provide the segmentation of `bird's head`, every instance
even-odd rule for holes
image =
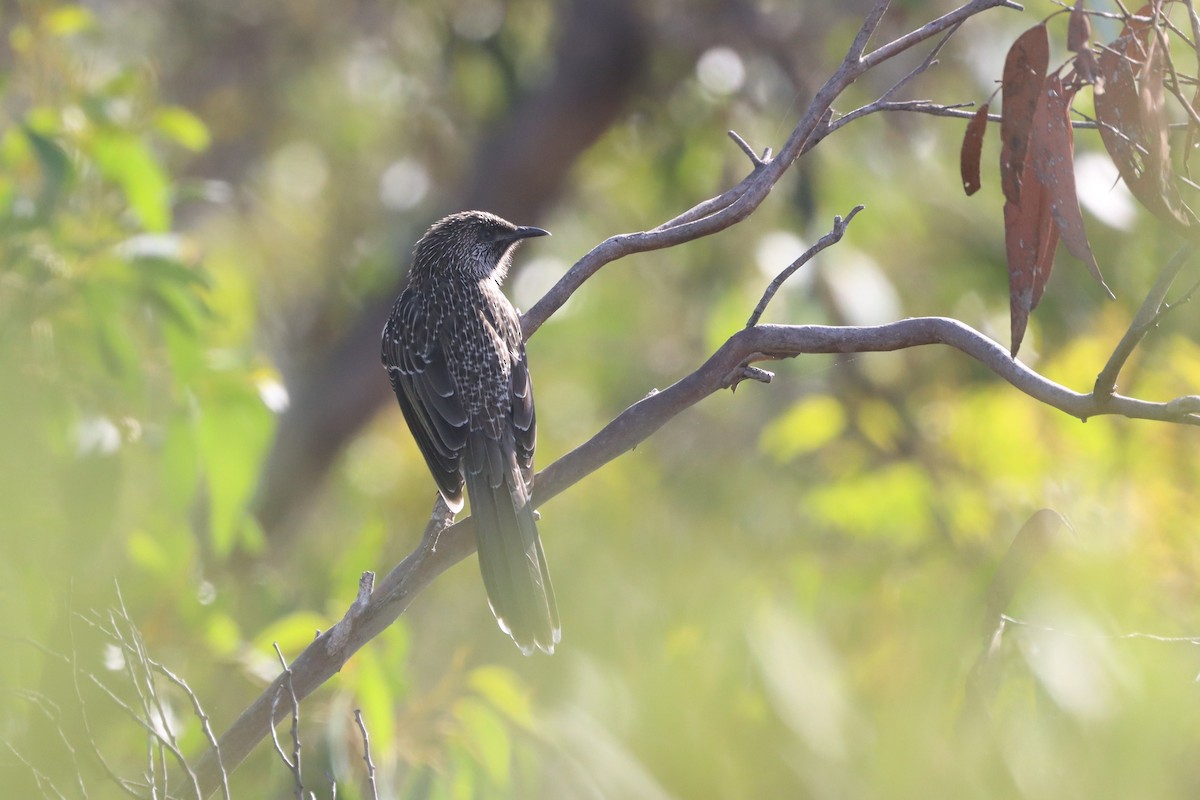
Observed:
[[[467,211],[450,215],[434,223],[416,244],[414,249],[413,272],[434,278],[452,271],[476,279],[491,278],[499,282],[504,279],[516,245],[525,238],[549,235],[548,231],[535,227],[517,226],[493,214],[480,211]]]

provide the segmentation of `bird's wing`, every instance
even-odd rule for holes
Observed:
[[[514,360],[511,372],[512,411],[517,460],[525,476],[527,485],[532,483],[532,467],[533,455],[536,443],[536,418],[533,393],[524,344],[519,347],[519,358]]]
[[[499,336],[510,355],[509,402],[511,419],[517,462],[527,487],[532,485],[532,466],[534,450],[536,445],[536,419],[534,401],[525,345],[518,311],[497,291],[481,309],[486,325]]]
[[[430,321],[413,292],[405,290],[398,299],[384,331],[382,346],[382,358],[403,414],[444,498],[453,511],[461,510],[463,503],[463,481],[459,468],[461,455],[466,445],[468,417],[461,398],[456,391],[445,356],[441,331],[429,329]],[[443,329],[448,320],[442,320]]]

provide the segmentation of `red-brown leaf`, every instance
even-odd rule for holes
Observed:
[[[1067,42],[1068,51],[1079,53],[1084,50],[1091,34],[1090,18],[1085,12],[1083,6],[1083,0],[1076,0],[1069,19]]]
[[[1157,11],[1157,3],[1147,3],[1132,15],[1126,22],[1119,37],[1112,46],[1118,46],[1125,56],[1137,63],[1144,63],[1147,53],[1149,38],[1153,33]]]
[[[1002,81],[1001,144],[1000,167],[1002,189],[1007,200],[1017,204],[1020,200],[1022,175],[1028,144],[1028,138],[1049,62],[1049,45],[1047,27],[1043,24],[1029,29],[1016,40],[1007,54]]]
[[[1049,211],[1065,245],[1071,254],[1085,263],[1094,277],[1112,298],[1112,294],[1105,283],[1087,237],[1075,187],[1073,164],[1073,135],[1068,111],[1075,91],[1066,87],[1057,75],[1052,75],[1045,82],[1030,139],[1030,161],[1036,180],[1045,187],[1049,200]],[[1031,307],[1035,307],[1045,283],[1035,284],[1035,294]]]
[[[1004,207],[1005,237],[1010,289],[1011,354],[1015,357],[1025,334],[1029,315],[1043,291],[1050,272],[1058,232],[1050,215],[1049,194],[1030,170],[1023,190],[1021,204],[1006,201]]]
[[[1149,148],[1149,158],[1147,164],[1147,174],[1155,179],[1161,191],[1170,180],[1169,141],[1169,129],[1165,106],[1164,69],[1162,49],[1158,37],[1154,35],[1149,42],[1146,62],[1141,72],[1139,84],[1140,115]]]
[[[1010,288],[1011,353],[1015,358],[1023,338],[1030,313],[1038,304],[1050,275],[1059,234],[1051,214],[1051,193],[1038,179],[1032,163],[1032,152],[1029,152],[1023,166],[1021,202],[1006,201],[1004,206],[1005,238]]]
[[[1096,91],[1094,97],[1095,106],[1102,141],[1123,179],[1132,192],[1141,199],[1139,192],[1146,170],[1145,158],[1149,151],[1141,120],[1140,100],[1129,61],[1116,49],[1104,48],[1097,63],[1104,82],[1103,91]]]
[[[1190,227],[1190,217],[1183,205],[1171,168],[1163,82],[1162,50],[1153,39],[1130,49],[1119,39],[1102,51],[1099,60],[1099,70],[1104,82],[1103,90],[1094,92],[1096,116],[1100,124],[1101,140],[1130,191],[1145,208],[1161,220],[1185,228]],[[1137,52],[1144,61],[1141,66],[1141,87],[1139,91],[1127,52]]]
[[[1097,92],[1102,92],[1104,88],[1103,81],[1095,56],[1090,49],[1083,49],[1074,59],[1075,70],[1081,82],[1095,86]]]
[[[960,159],[960,169],[963,185],[966,195],[971,196],[981,188],[980,172],[981,154],[983,141],[987,125],[987,117],[990,103],[984,103],[972,117],[967,127],[962,144]]]
[[[1190,178],[1191,174],[1189,163],[1192,150],[1196,142],[1196,136],[1198,129],[1193,116],[1189,113],[1188,118],[1188,124],[1183,151],[1183,166],[1186,175]],[[1198,85],[1193,95],[1191,102],[1191,107],[1193,110],[1200,109],[1200,85]]]

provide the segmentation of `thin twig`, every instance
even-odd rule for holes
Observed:
[[[47,787],[53,792],[55,796],[61,800],[66,800],[66,796],[62,792],[57,789],[52,780],[21,754],[7,739],[2,742],[12,755],[25,766],[33,776],[38,788],[42,793],[45,798],[50,796],[47,792]]]
[[[977,3],[969,3],[881,47],[862,57],[861,62],[864,69],[868,69],[890,59],[972,16],[982,10]],[[998,0],[987,4],[987,8],[1002,7],[1023,12],[1023,6],[1011,0]]]
[[[1093,387],[1092,396],[1099,404],[1114,394],[1116,382],[1124,365],[1148,332],[1156,326],[1164,313],[1165,298],[1173,282],[1195,252],[1194,246],[1188,245],[1182,248],[1168,261],[1144,299],[1128,328],[1099,374]],[[1191,292],[1184,296],[1190,298]]]
[[[291,770],[295,769],[294,764],[283,749],[281,744],[274,723],[270,727],[270,733],[274,748],[281,761]],[[282,695],[283,686],[277,686],[272,698],[271,707],[271,716],[273,720],[277,715],[278,702]]]
[[[1194,125],[1200,126],[1200,115],[1187,98],[1182,94],[1180,77],[1177,73],[1171,53],[1169,40],[1164,32],[1155,27],[1154,31],[1168,71],[1172,79],[1169,83],[1164,80],[1164,85],[1182,107]],[[1180,33],[1181,38],[1187,39]]]
[[[141,682],[144,682],[146,698],[143,702],[149,701],[153,706],[163,733],[174,748],[179,746],[171,726],[168,714],[156,687],[153,670],[140,631],[129,616],[118,581],[114,580],[114,590],[120,613],[120,618],[128,632],[141,672]],[[153,715],[148,705],[145,711],[148,720],[153,720]],[[118,627],[114,619],[114,630]],[[125,659],[128,665],[130,659]],[[135,686],[140,682],[135,680]]]
[[[785,281],[818,253],[841,240],[850,222],[865,206],[860,204],[854,207],[845,218],[835,214],[832,229],[781,272],[770,282],[746,323],[746,327],[751,327],[757,324],[769,303]]]
[[[914,79],[938,63],[937,57],[953,35],[957,32],[965,20],[960,20],[948,29],[919,65],[914,68],[906,75],[898,81],[880,97],[880,101],[887,102]]]
[[[204,709],[197,695],[186,681],[164,665],[151,657],[146,652],[144,661],[149,667],[175,685],[189,698],[195,715],[199,719],[202,731],[211,748],[210,752],[214,754],[220,781],[219,785],[224,800],[230,800],[231,796],[228,784],[228,775],[220,755],[220,746],[211,724],[211,719]],[[72,617],[85,623],[120,647],[127,658],[138,654],[134,645],[123,637],[120,633],[114,616],[110,614],[109,621],[112,627],[105,625],[98,612],[93,611],[94,618],[77,613]],[[127,621],[131,630],[136,630],[126,613]]]
[[[132,720],[142,727],[152,740],[156,741],[170,753],[176,762],[185,772],[189,776],[195,795],[200,796],[200,788],[195,774],[183,753],[160,733],[150,720],[146,720],[139,716],[135,710],[122,700],[102,681],[94,674],[85,670],[81,670],[81,674],[85,677],[103,693]]]
[[[376,784],[376,768],[372,759],[368,732],[362,717],[361,709],[355,709],[354,714],[355,720],[362,736],[363,748],[363,759],[367,768],[368,783],[370,788],[370,796],[371,800],[378,800],[378,792]]]
[[[79,667],[74,628],[71,617],[68,622],[68,632],[71,649],[69,657],[52,651],[34,642],[30,642],[44,653],[66,661],[71,671],[72,683],[78,705],[86,739],[94,755],[109,779],[128,795],[140,799],[140,794],[131,787],[130,782],[118,775],[100,750],[98,741],[91,727],[90,717],[87,710],[87,706],[79,680],[80,675],[86,675],[96,680],[91,674]],[[197,786],[197,796],[199,800],[199,790]]]
[[[149,662],[157,671],[182,690],[192,703],[193,712],[200,722],[202,731],[214,753],[220,774],[220,786],[224,800],[231,800],[231,796],[228,781],[228,776],[221,758],[219,743],[211,726],[209,717],[203,708],[197,695],[185,681],[160,663],[150,658]]]
[[[283,758],[284,762],[290,768],[295,780],[295,789],[297,800],[303,800],[305,791],[302,780],[301,763],[301,743],[299,733],[299,700],[295,691],[292,671],[281,651],[280,645],[276,641],[273,645],[286,678],[284,684],[288,691],[291,704],[291,734],[293,747],[291,759]],[[276,739],[276,746],[282,757],[282,751]]]
[[[62,727],[61,720],[62,711],[56,703],[38,692],[22,689],[16,689],[15,693],[35,706],[53,726],[63,747],[69,755],[75,774],[77,788],[81,797],[87,800],[88,794],[80,767],[77,750],[71,743]]]
[[[865,18],[850,47],[846,59],[847,61],[858,62],[862,60],[862,56],[871,38],[874,34],[887,10],[890,5],[890,0],[878,0]]]
[[[727,134],[739,147],[748,156],[755,168],[760,167],[765,165],[769,159],[770,149],[767,149],[762,157],[758,156],[753,148],[734,130],[728,130]]]
[[[1200,645],[1200,636],[1171,636],[1141,632],[1134,632],[1107,634],[1096,632],[1082,633],[1064,630],[1051,626],[1015,618],[1005,613],[1001,617],[1004,623],[1044,632],[1053,633],[1071,638],[1113,640],[1128,640],[1139,639],[1165,643],[1172,643]]]

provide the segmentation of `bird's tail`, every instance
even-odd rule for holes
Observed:
[[[466,485],[475,521],[479,562],[490,606],[502,630],[509,634],[524,654],[529,655],[536,648],[551,654],[561,637],[559,616],[545,557],[536,528],[528,490],[514,460],[499,476],[487,468],[474,473],[466,471]]]

